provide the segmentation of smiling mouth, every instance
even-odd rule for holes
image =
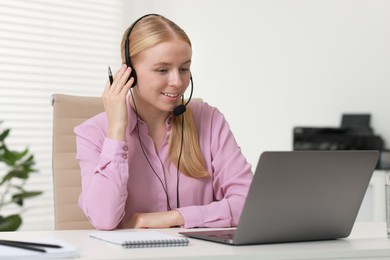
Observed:
[[[168,97],[175,98],[179,96],[179,94],[175,94],[165,93],[162,92],[163,95]]]

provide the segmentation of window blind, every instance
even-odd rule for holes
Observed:
[[[43,195],[25,201],[25,207],[22,215],[23,223],[21,230],[48,230],[54,228],[54,216],[51,162],[52,136],[52,118],[51,95],[55,93],[60,93],[77,95],[100,96],[103,90],[107,77],[107,66],[111,65],[113,69],[119,67],[120,63],[119,45],[123,30],[122,21],[124,6],[124,1],[116,0],[73,0],[61,1],[39,0],[2,0],[0,4],[0,114],[1,128],[11,128],[11,133],[6,142],[10,148],[16,150],[22,150],[28,147],[35,157],[37,173],[32,174],[26,185],[26,189],[44,191]],[[2,209],[1,215],[7,215],[18,208],[12,208]],[[0,169],[0,177],[4,173],[4,169]]]

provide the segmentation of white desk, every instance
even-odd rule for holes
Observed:
[[[356,223],[350,237],[345,239],[326,241],[275,244],[243,246],[232,246],[198,240],[194,239],[190,239],[190,246],[184,247],[125,249],[120,247],[106,242],[88,237],[89,230],[59,231],[34,231],[4,232],[0,233],[1,239],[18,239],[29,240],[54,235],[80,248],[80,259],[200,259],[204,260],[209,259],[307,259],[357,259],[390,259],[390,239],[387,238],[385,230],[385,223],[379,222]],[[182,229],[165,229],[159,231],[174,235]]]

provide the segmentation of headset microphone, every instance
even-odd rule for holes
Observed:
[[[174,116],[179,116],[183,114],[186,110],[186,107],[190,101],[192,97],[193,91],[193,81],[192,76],[190,73],[190,77],[191,87],[190,96],[186,103],[185,104],[181,104],[174,108],[172,112]]]

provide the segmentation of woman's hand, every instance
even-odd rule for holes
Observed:
[[[181,214],[176,210],[172,210],[166,212],[144,213],[135,213],[130,220],[128,224],[127,228],[168,228],[176,226],[181,226],[184,224],[184,220]]]
[[[124,141],[125,137],[126,128],[128,123],[128,119],[126,101],[126,97],[129,90],[134,80],[132,77],[126,84],[126,82],[129,77],[131,72],[131,68],[125,65],[121,65],[123,66],[115,73],[113,83],[111,86],[109,81],[107,81],[102,97],[105,110],[107,114],[108,120],[108,133],[107,137],[111,139],[121,140]]]

